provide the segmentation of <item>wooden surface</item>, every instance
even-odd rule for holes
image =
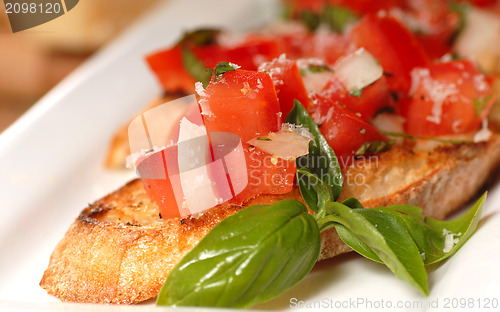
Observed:
[[[119,0],[83,0],[73,9],[66,14],[54,20],[39,26],[18,33],[12,34],[3,2],[0,0],[0,134],[5,129],[47,92],[85,60],[88,56],[111,40],[124,29],[159,0],[130,1],[126,2]]]
[[[77,67],[91,54],[89,53],[72,55],[66,54],[61,54],[45,55],[41,57],[36,65],[23,67],[16,70],[7,67],[15,67],[26,62],[26,58],[22,58],[16,59],[10,58],[12,63],[5,65],[6,61],[0,61],[0,133],[16,120],[44,95],[48,91]],[[33,49],[31,53],[40,53]],[[5,55],[5,51],[0,54]]]

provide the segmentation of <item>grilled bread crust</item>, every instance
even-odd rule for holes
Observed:
[[[283,195],[261,195],[240,204],[223,204],[211,209],[198,218],[177,218],[164,220],[160,218],[158,207],[148,198],[141,181],[137,179],[130,182],[118,190],[97,201],[83,210],[54,250],[40,284],[49,293],[64,301],[94,303],[137,303],[155,297],[175,264],[205,236],[219,221],[250,205],[267,204],[283,199],[293,199],[302,200],[298,189]],[[367,207],[406,203],[421,206],[425,215],[442,218],[460,207],[472,198],[484,184],[500,161],[500,138],[495,134],[488,142],[439,146],[429,151],[419,149],[410,145],[395,146],[391,150],[370,158],[360,159],[344,170],[345,181],[341,199],[355,196]],[[351,251],[340,239],[333,228],[321,233],[321,252],[318,261]]]

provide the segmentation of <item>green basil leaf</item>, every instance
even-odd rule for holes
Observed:
[[[176,266],[161,289],[157,299],[158,305],[225,307],[247,308],[258,302],[264,302],[282,293],[297,283],[311,270],[317,259],[320,248],[320,239],[318,227],[313,217],[309,215],[304,204],[295,200],[282,200],[271,205],[259,206],[251,206],[223,220],[208,233]]]
[[[190,45],[199,46],[209,45],[217,43],[218,37],[222,31],[220,29],[212,28],[200,28],[190,32],[186,32],[183,37],[178,43],[185,45],[186,44]]]
[[[354,91],[349,92],[349,95],[352,96],[357,97],[361,97],[362,95],[363,89],[359,89]]]
[[[214,78],[213,81],[216,82],[222,79],[223,75],[224,74],[231,71],[235,71],[235,70],[240,67],[236,65],[229,62],[218,62],[215,68],[208,69],[207,72],[211,79],[213,73],[215,72]]]
[[[321,12],[317,13],[310,10],[302,10],[300,13],[299,18],[306,26],[310,31],[316,31],[321,24],[327,25],[332,31],[339,32],[343,32],[345,28],[348,24],[352,23],[358,20],[359,16],[351,10],[345,7],[341,6],[327,5],[323,7]]]
[[[348,206],[350,208],[364,208],[360,201],[357,199],[353,197],[351,197],[346,199],[341,203],[344,205]]]
[[[333,221],[326,217],[332,212],[328,211],[324,205],[323,210],[325,212],[315,214],[315,217],[317,220],[320,231],[323,231],[334,226],[336,227],[340,224],[334,221]],[[362,204],[355,198],[351,197],[346,199],[342,202],[342,204],[350,208],[363,208]],[[350,233],[353,235],[355,234]]]
[[[302,197],[310,209],[316,213],[320,213],[324,207],[327,202],[331,201],[332,196],[331,191],[327,185],[315,175],[311,173],[305,168],[301,168],[297,170],[297,179],[299,187]]]
[[[210,80],[210,77],[206,70],[205,65],[198,59],[196,55],[192,52],[185,46],[182,49],[182,61],[184,67],[195,81],[199,81],[202,82],[205,89]]]
[[[480,115],[487,107],[492,98],[492,94],[490,94],[486,96],[481,98],[475,99],[473,99],[473,103],[475,112],[476,113],[476,117]]]
[[[470,8],[470,5],[464,2],[452,1],[449,6],[451,12],[455,13],[458,17],[459,20],[458,25],[448,41],[449,46],[452,46],[457,37],[458,37],[465,27],[467,22],[467,10],[471,9]]]
[[[408,230],[419,249],[421,255],[426,265],[435,263],[443,260],[455,254],[471,236],[475,230],[479,221],[486,198],[486,192],[465,214],[458,218],[453,220],[438,220],[428,217],[423,220],[421,209],[417,207],[406,205],[389,206],[375,209],[392,215],[398,217],[405,223]]]
[[[328,25],[331,30],[337,32],[343,32],[346,26],[351,23],[356,22],[359,18],[359,16],[351,10],[342,6],[328,5],[324,7],[321,18],[324,23]]]
[[[282,19],[286,21],[290,21],[292,19],[293,15],[293,5],[290,3],[286,2],[282,2],[282,6],[281,4],[282,9],[281,14],[280,13]]]
[[[258,137],[257,140],[264,141],[271,141],[271,139],[267,137]]]
[[[366,257],[368,259],[379,263],[383,263],[382,261],[372,249],[366,244],[357,236],[352,232],[344,226],[340,224],[334,224],[336,230],[341,240],[345,243],[356,252],[362,256]]]
[[[346,244],[357,251],[361,251],[361,254],[373,260],[373,253],[399,278],[409,283],[419,289],[423,294],[428,295],[427,274],[419,250],[417,246],[408,232],[405,224],[401,220],[383,212],[371,209],[362,209],[360,208],[352,209],[340,203],[335,202],[331,202],[326,205],[329,215],[324,218],[332,222],[338,223],[342,225],[352,233],[352,235],[342,236],[343,232],[341,227],[339,235]],[[374,252],[370,254],[366,252],[369,247]],[[354,236],[357,238],[353,241],[348,240]],[[359,245],[360,240],[363,244]]]
[[[390,140],[388,141],[373,141],[364,143],[356,152],[356,155],[359,156],[367,154],[374,154],[389,150],[394,142],[394,140]]]
[[[340,166],[333,150],[329,145],[314,121],[299,101],[295,99],[294,106],[286,118],[286,122],[302,126],[308,129],[315,138],[309,145],[309,153],[296,159],[297,168],[306,168],[324,182],[331,189],[334,201],[338,199],[342,190],[343,178],[341,171]]]
[[[304,24],[307,27],[309,31],[313,32],[314,31],[318,28],[321,23],[321,19],[319,15],[311,11],[307,10],[304,10],[300,12],[299,18]]]
[[[419,250],[420,255],[425,264],[429,264],[437,262],[441,257],[444,244],[444,236],[437,233],[423,221],[421,210],[415,206],[420,212],[414,214],[411,212],[408,214],[403,211],[413,206],[404,207],[404,205],[401,205],[397,207],[390,206],[388,207],[374,208],[374,209],[392,216],[404,224]]]
[[[453,255],[461,248],[474,232],[479,222],[482,213],[483,207],[487,197],[486,191],[482,196],[465,214],[458,218],[449,221],[437,220],[429,217],[425,219],[425,223],[427,224],[437,232],[443,234],[444,230],[446,230],[452,233],[456,233],[458,237],[458,242],[456,242],[451,250],[435,261],[440,261]]]

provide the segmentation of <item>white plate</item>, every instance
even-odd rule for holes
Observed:
[[[142,59],[144,55],[173,42],[184,29],[205,25],[218,25],[238,31],[251,28],[270,21],[277,11],[275,3],[248,0],[242,1],[220,0],[210,2],[189,0],[164,2],[112,44],[95,56],[50,92],[17,122],[0,136],[0,198],[2,206],[0,210],[0,311],[22,310],[41,311],[71,311],[158,310],[149,304],[129,307],[63,304],[40,288],[38,284],[52,251],[78,213],[90,202],[114,190],[133,177],[134,173],[103,170],[101,165],[112,133],[161,91]],[[450,309],[465,299],[468,309],[477,311],[491,300],[500,300],[500,267],[496,264],[500,256],[500,188],[497,184],[490,192],[485,211],[485,220],[470,241],[451,259],[430,274],[431,295],[427,299],[396,278],[382,266],[351,254],[319,263],[305,280],[285,294],[266,304],[258,305],[259,309],[292,309],[297,306],[314,305],[314,309],[349,311],[377,310],[384,311],[439,311],[427,308],[430,301],[432,307],[437,303],[445,311],[444,305],[449,301]],[[409,308],[398,308],[398,304],[413,305]]]

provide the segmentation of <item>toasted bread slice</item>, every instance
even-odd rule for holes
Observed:
[[[97,201],[84,210],[71,226],[62,240],[55,248],[40,284],[49,293],[64,301],[98,303],[137,303],[156,296],[161,286],[176,263],[190,250],[221,220],[250,205],[271,203],[286,198],[302,200],[298,189],[284,195],[261,195],[241,204],[223,204],[211,209],[198,218],[174,219],[161,220],[158,208],[147,196],[140,180],[134,180],[120,189]],[[460,207],[476,194],[500,160],[500,138],[496,134],[486,143],[439,146],[431,151],[418,150],[410,146],[396,146],[374,158],[362,159],[344,170],[345,183],[341,199],[355,195],[366,207],[404,203],[414,204],[422,207],[425,215],[441,218]],[[318,260],[329,258],[351,250],[340,239],[333,228],[321,233],[321,253]]]

